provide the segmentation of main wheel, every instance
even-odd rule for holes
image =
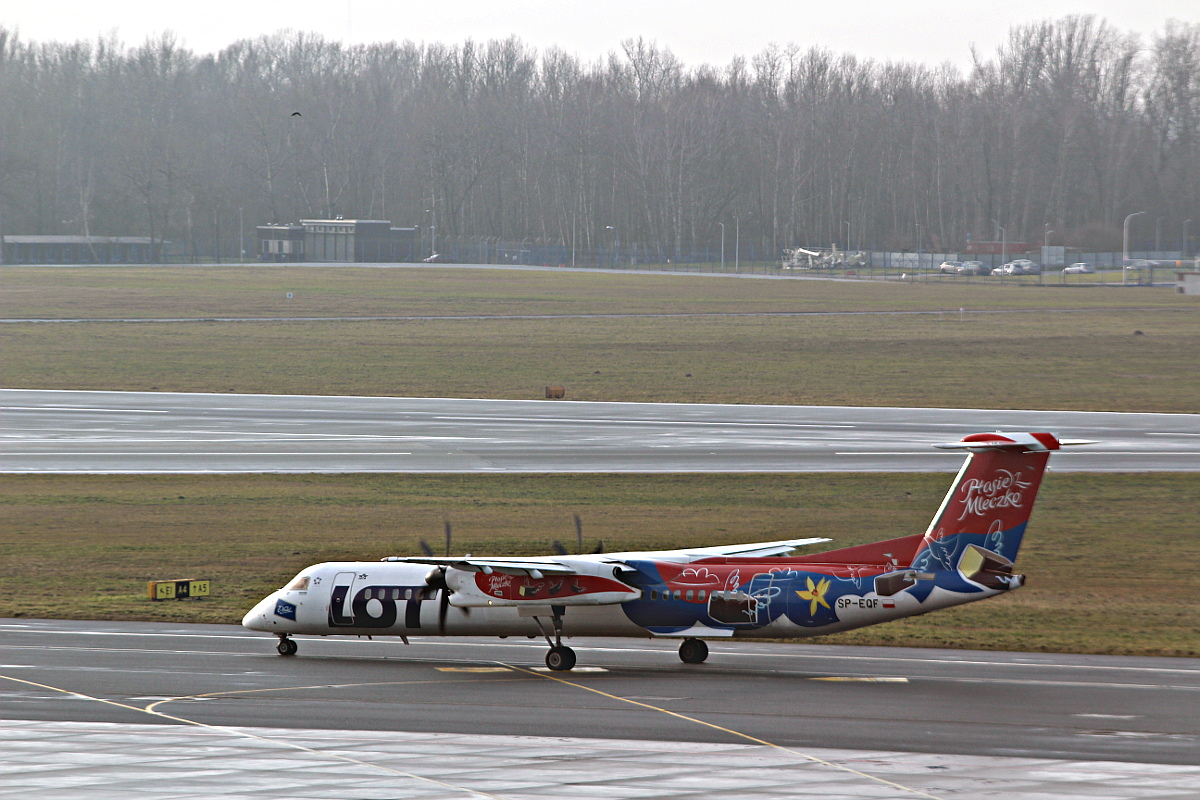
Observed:
[[[547,667],[553,671],[569,671],[576,665],[576,655],[570,647],[560,645],[551,648],[547,654],[545,660]]]
[[[281,638],[277,647],[277,652],[282,656],[292,656],[296,654],[298,650],[298,646],[296,642],[289,638]]]
[[[702,640],[691,638],[687,638],[681,644],[679,650],[679,656],[684,663],[695,664],[703,663],[707,659],[709,651],[706,643]]]

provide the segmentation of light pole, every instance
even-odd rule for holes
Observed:
[[[1123,224],[1123,259],[1122,268],[1124,269],[1129,260],[1129,230],[1131,221],[1134,217],[1146,214],[1148,212],[1135,212],[1126,217]]]
[[[1155,249],[1156,253],[1161,252],[1161,223],[1162,217],[1156,218],[1155,243]]]
[[[735,272],[740,274],[740,218],[735,218]]]
[[[1002,263],[1007,263],[1006,252],[1006,229],[999,224],[998,220],[992,218],[992,221],[1001,234],[1002,246]]]
[[[571,265],[574,269],[576,265],[576,238],[577,216],[576,212],[572,210],[572,224]]]
[[[846,227],[847,232],[845,253],[848,255],[851,248],[851,224],[848,220],[843,222]]]
[[[1184,221],[1183,226],[1183,239],[1181,251],[1181,258],[1186,260],[1189,247],[1189,241],[1188,232],[1189,226],[1192,220],[1189,219]]]
[[[431,257],[437,254],[436,247],[436,195],[430,198],[426,198],[431,204],[431,209],[426,209],[426,213],[430,213],[432,217],[431,222],[431,232],[430,255]]]
[[[239,206],[239,239],[240,259],[243,264],[245,262],[246,254],[244,242],[244,227],[243,208]]]
[[[723,273],[725,267],[725,224],[721,222],[717,222],[721,229],[721,268]]]
[[[613,259],[614,267],[619,266],[619,229],[615,226],[608,225],[610,226],[606,226],[606,230],[613,230],[615,242],[614,245],[614,254]]]

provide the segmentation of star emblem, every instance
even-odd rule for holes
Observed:
[[[807,590],[799,590],[796,592],[801,599],[810,601],[810,616],[815,616],[819,605],[827,608],[831,608],[825,598],[831,582],[828,578],[822,578],[819,582],[815,584],[811,577],[806,578]]]

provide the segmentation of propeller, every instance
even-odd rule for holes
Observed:
[[[445,554],[447,558],[451,555],[452,529],[450,522],[447,519],[444,524],[445,538]]]
[[[580,554],[584,554],[582,523],[580,516],[574,513],[573,518],[575,527],[577,543],[576,553]],[[556,553],[560,555],[568,555],[567,550],[559,540],[553,540],[552,546]],[[600,554],[604,552],[604,542],[601,540],[597,540],[596,546],[591,552],[594,554]]]
[[[446,581],[446,567],[440,566],[432,569],[425,575],[425,582],[430,591],[440,591],[438,613],[438,635],[445,635],[446,616],[448,612],[450,591]]]
[[[434,551],[427,541],[423,539],[419,539],[419,545],[421,550],[426,557],[431,557],[434,555]]]

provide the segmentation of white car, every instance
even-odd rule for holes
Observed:
[[[941,263],[939,269],[940,273],[959,274],[962,262],[948,260]]]
[[[1094,266],[1086,262],[1078,262],[1066,267],[1062,271],[1063,274],[1091,274],[1095,272]]]

